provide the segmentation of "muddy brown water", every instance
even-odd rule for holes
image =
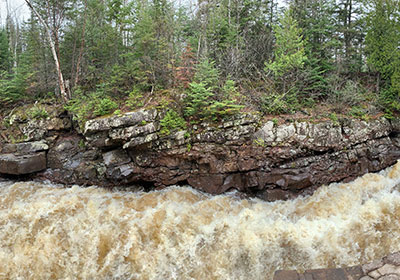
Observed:
[[[0,182],[0,279],[271,279],[276,269],[304,269],[355,265],[368,262],[400,249],[400,194],[398,188],[400,181],[400,162],[394,166],[378,174],[368,174],[350,183],[344,184],[333,184],[319,188],[312,196],[270,203],[256,199],[243,201],[231,194],[216,196],[207,195],[187,187],[174,187],[149,193],[112,191],[95,187],[83,188],[76,186],[71,188],[36,182]]]

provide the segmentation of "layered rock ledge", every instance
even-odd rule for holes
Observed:
[[[273,279],[276,280],[373,280],[377,279],[384,280],[400,280],[400,252],[396,252],[385,257],[367,264],[343,268],[321,269],[308,270],[302,273],[295,271],[285,271],[281,270],[276,272]]]
[[[88,121],[81,133],[73,129],[61,112],[58,117],[22,125],[26,143],[17,144],[1,143],[0,174],[19,174],[37,172],[34,176],[66,184],[84,184],[109,186],[136,184],[160,188],[175,184],[188,185],[211,194],[217,194],[235,190],[269,200],[289,198],[302,193],[310,192],[318,186],[332,182],[348,181],[365,173],[378,171],[395,163],[400,157],[400,122],[379,118],[368,121],[353,119],[314,121],[289,121],[279,124],[273,121],[263,120],[259,115],[249,113],[240,115],[231,120],[222,122],[217,125],[213,123],[203,123],[191,126],[188,130],[173,131],[168,135],[161,133],[160,121],[165,113],[153,109],[126,113],[120,116],[112,116]],[[38,157],[39,153],[45,157],[46,167],[36,161],[40,168],[20,171],[11,171],[7,169],[8,164],[1,165],[2,160],[18,162],[18,156]],[[36,145],[36,140],[49,148],[36,151],[24,151],[23,146]]]

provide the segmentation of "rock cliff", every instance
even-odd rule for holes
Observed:
[[[268,200],[289,198],[299,194],[310,192],[320,185],[344,180],[348,181],[367,172],[378,171],[394,163],[400,156],[400,122],[379,118],[368,121],[353,119],[341,119],[337,121],[295,121],[280,123],[263,120],[259,115],[250,113],[240,115],[231,120],[217,123],[203,123],[191,126],[188,130],[173,131],[167,135],[161,133],[160,120],[163,116],[163,112],[152,109],[126,113],[122,115],[96,119],[88,121],[80,134],[75,130],[61,111],[45,120],[26,121],[22,122],[14,121],[24,136],[21,143],[11,144],[6,136],[0,146],[0,174],[34,174],[33,176],[67,184],[83,184],[111,186],[118,185],[140,184],[144,186],[161,188],[169,185],[186,184],[209,193],[218,194],[234,190]],[[7,134],[7,130],[3,130],[2,135]]]

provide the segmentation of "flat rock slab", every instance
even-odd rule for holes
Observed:
[[[28,154],[37,152],[41,151],[45,151],[49,149],[49,146],[43,141],[36,141],[34,142],[28,142],[13,144],[5,144],[1,152],[4,154],[16,153],[19,154]]]
[[[0,155],[0,173],[14,175],[22,175],[29,174],[40,171],[46,169],[46,155],[44,151],[39,153],[25,155],[21,155],[7,154]]]
[[[295,271],[276,271],[273,279],[276,280],[358,280],[363,276],[363,272],[360,265],[354,267],[343,268],[325,269],[320,269],[308,270],[304,273],[299,273]]]

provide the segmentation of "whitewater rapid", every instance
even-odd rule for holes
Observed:
[[[0,279],[195,279],[271,279],[274,271],[278,269],[304,269],[353,265],[370,261],[400,249],[400,194],[397,186],[400,182],[400,162],[393,167],[378,174],[368,174],[350,183],[344,184],[333,184],[319,188],[312,196],[270,203],[256,199],[248,200],[239,199],[232,195],[209,196],[187,187],[171,187],[162,191],[144,192],[122,192],[93,187],[83,188],[76,186],[70,188],[34,182],[0,182]]]

